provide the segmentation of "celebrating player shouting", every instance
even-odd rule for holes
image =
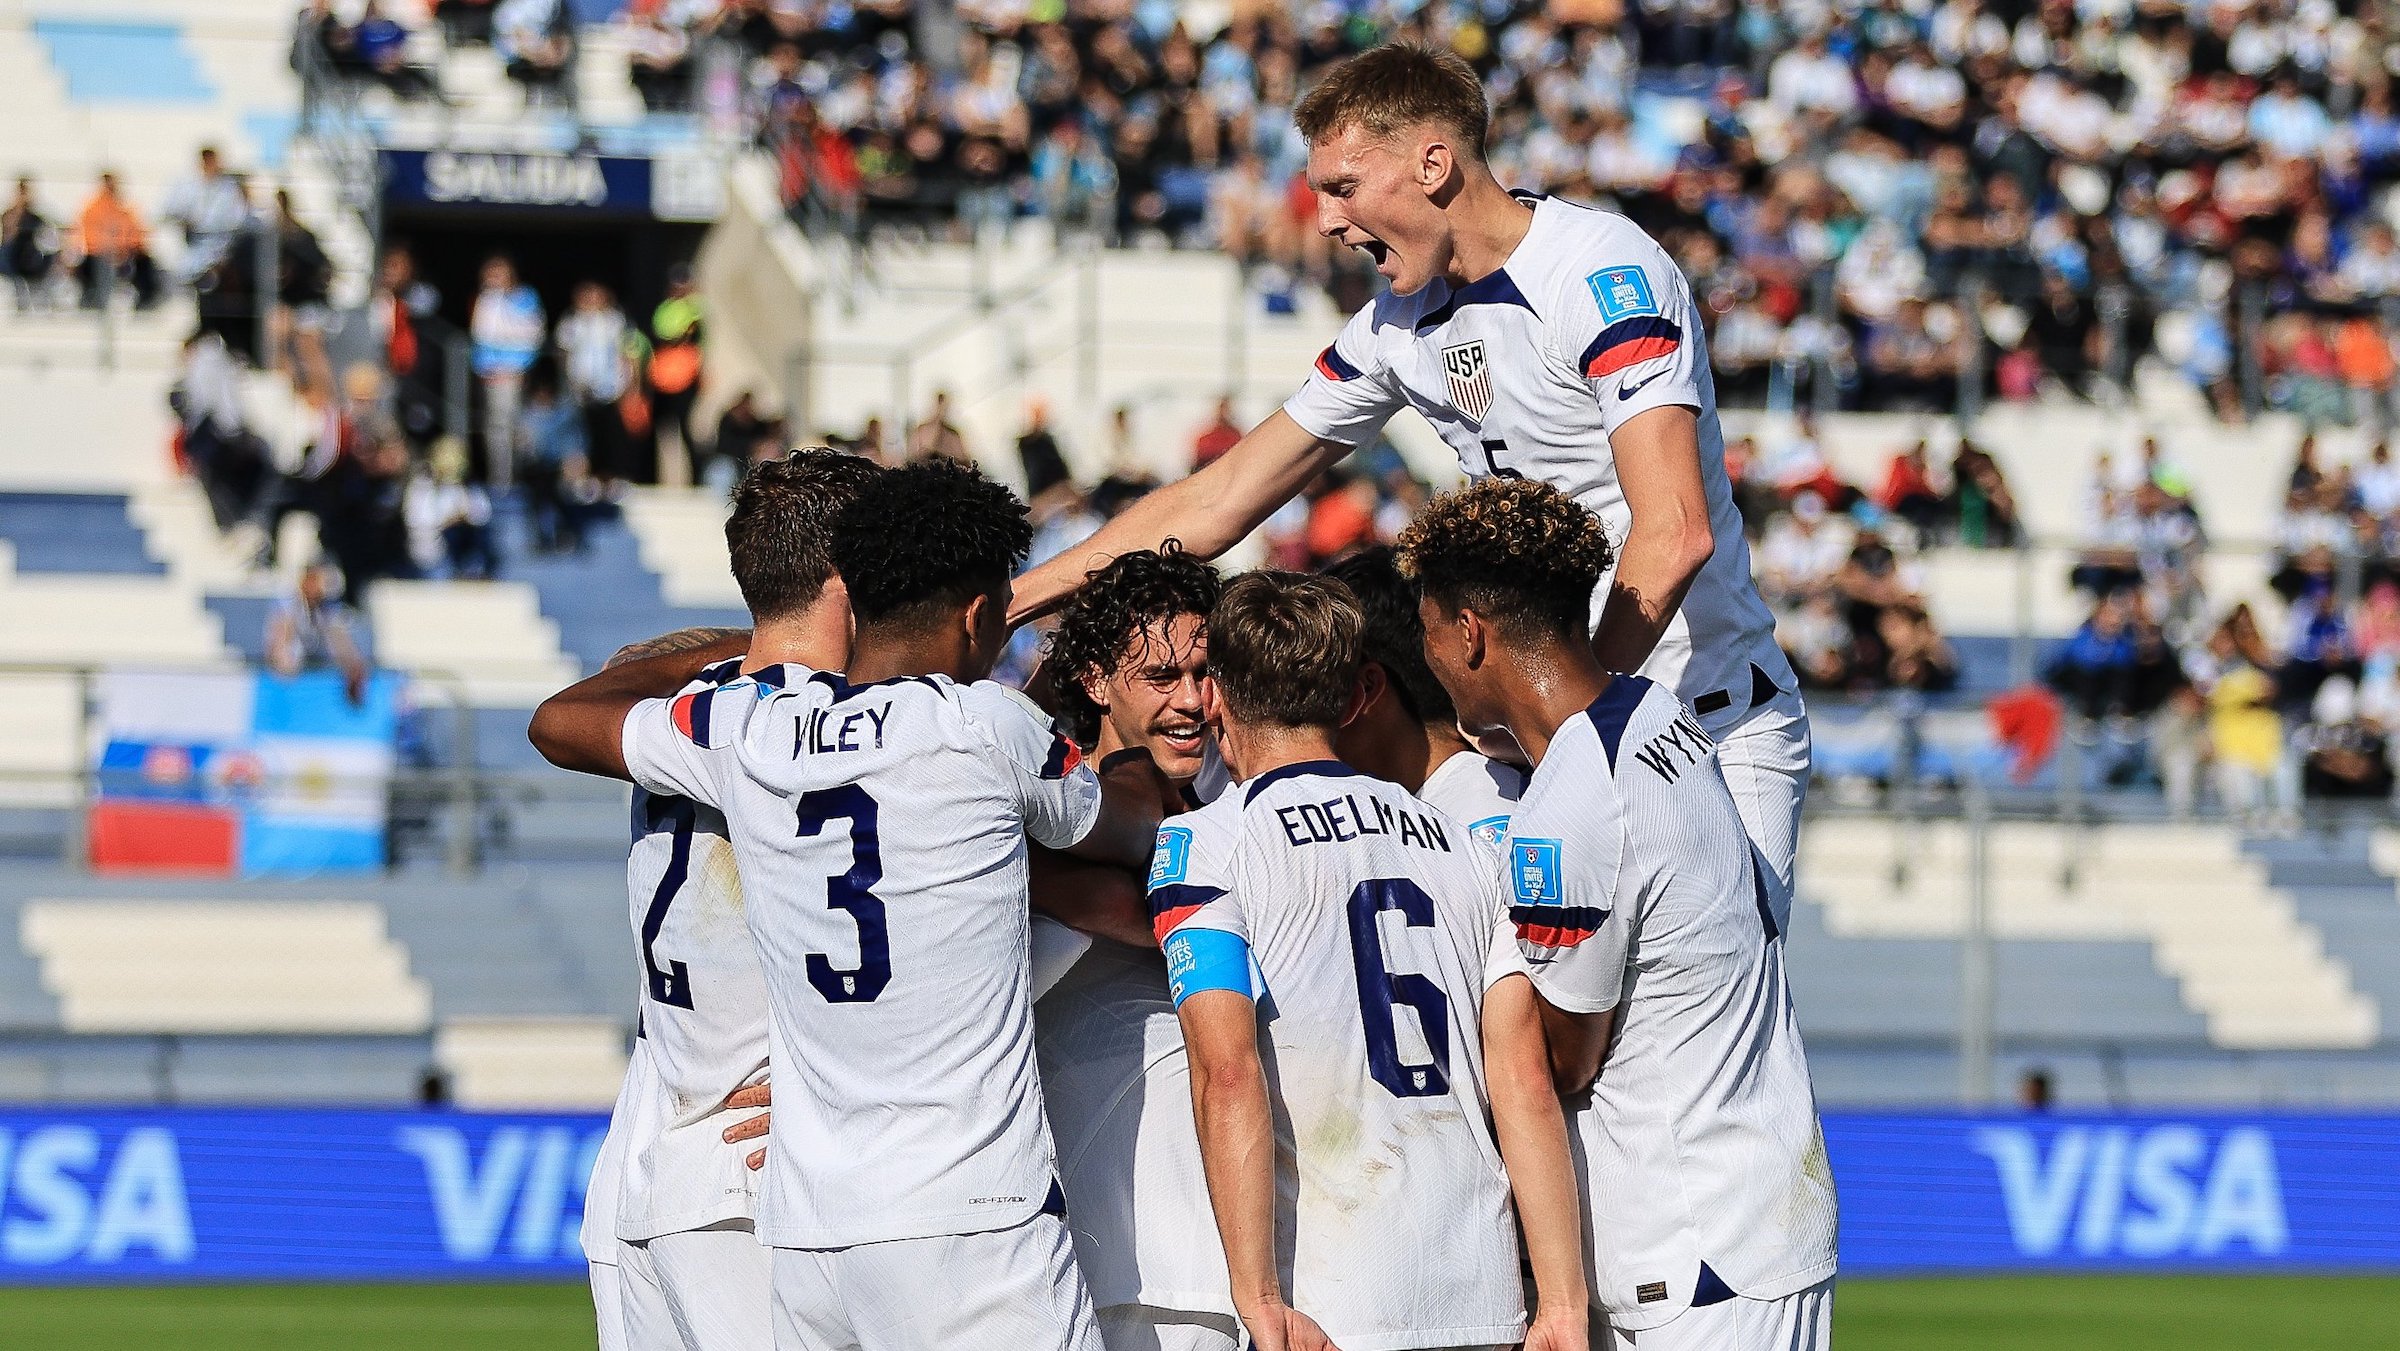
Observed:
[[[1360,703],[1361,613],[1340,582],[1291,574],[1250,574],[1230,584],[1210,617],[1211,695],[1236,789],[1161,829],[1149,887],[1190,1056],[1193,1107],[1237,1309],[1261,1351],[1372,1350],[1513,1344],[1527,1335],[1515,1219],[1521,1217],[1542,1303],[1529,1345],[1563,1351],[1584,1346],[1585,1296],[1572,1172],[1559,1105],[1551,1091],[1537,1004],[1506,928],[1503,890],[1463,823],[1333,758],[1333,732]]]
[[[1663,685],[1604,671],[1583,636],[1584,600],[1611,560],[1608,538],[1595,515],[1546,484],[1492,480],[1435,500],[1402,537],[1402,563],[1421,583],[1427,655],[1470,731],[1509,730],[1536,764],[1506,836],[1514,918],[1549,1025],[1554,1073],[1574,1101],[1590,1226],[1591,1291],[1622,1351],[1803,1351],[1829,1345],[1835,1254],[1835,1193],[1783,968],[1781,932],[1769,901],[1779,885],[1759,867],[1721,773],[1719,747]]]
[[[1749,834],[1787,885],[1809,759],[1806,715],[1755,584],[1723,460],[1722,436],[1698,312],[1677,266],[1624,216],[1503,190],[1483,158],[1488,113],[1475,71],[1456,56],[1403,44],[1370,50],[1338,67],[1296,104],[1322,234],[1370,254],[1391,288],[1351,320],[1293,399],[1207,469],[1148,496],[1086,542],[1028,574],[1017,587],[1018,617],[1044,612],[1105,557],[1177,536],[1208,557],[1230,548],[1327,467],[1370,439],[1405,405],[1425,415],[1472,476],[1544,480],[1597,511],[1622,543],[1622,560],[1593,599],[1591,642],[1603,669],[1643,672],[1686,700],[1721,748],[1723,772]]]

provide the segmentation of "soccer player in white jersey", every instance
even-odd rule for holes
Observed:
[[[636,788],[628,880],[639,971],[637,1048],[603,1154],[617,1158],[613,1228],[629,1351],[764,1351],[772,1346],[770,1263],[754,1235],[755,1197],[745,1152],[725,1135],[762,1094],[770,1061],[767,995],[725,818],[713,805]],[[879,470],[871,461],[824,450],[805,450],[753,468],[735,491],[725,530],[730,566],[754,619],[744,655],[704,669],[687,693],[729,684],[743,672],[789,663],[834,671],[847,665],[850,615],[830,554],[833,520]],[[740,632],[703,629],[667,635],[622,650],[609,665],[706,646]]]
[[[966,466],[936,460],[881,474],[842,515],[832,552],[856,621],[847,676],[784,664],[714,689],[642,699],[668,676],[699,669],[679,657],[632,663],[571,688],[537,710],[533,737],[555,763],[629,776],[645,788],[710,803],[727,815],[768,990],[776,1117],[762,1189],[757,1233],[772,1250],[776,1345],[886,1351],[981,1345],[1100,1351],[1091,1307],[1068,1237],[1033,1053],[1026,897],[1028,840],[1128,866],[1147,857],[1156,797],[1103,788],[1074,748],[1023,696],[983,679],[1005,644],[1009,573],[1031,541],[1022,503]],[[613,751],[592,727],[622,729]]]
[[[1483,159],[1488,112],[1474,70],[1454,55],[1403,44],[1371,49],[1334,69],[1295,105],[1322,234],[1371,255],[1390,288],[1360,312],[1318,359],[1301,392],[1207,469],[1146,497],[1088,540],[1031,572],[1017,586],[1019,617],[1040,614],[1078,583],[1093,560],[1176,536],[1207,557],[1229,549],[1332,463],[1369,441],[1404,406],[1422,413],[1472,476],[1545,480],[1600,513],[1621,543],[1621,560],[1592,596],[1591,641],[1603,669],[1642,672],[1687,701],[1721,748],[1722,767],[1749,834],[1787,885],[1810,758],[1807,717],[1755,583],[1729,481],[1704,336],[1687,282],[1657,244],[1620,214],[1504,191]]]
[[[1362,617],[1345,587],[1324,577],[1254,572],[1231,583],[1210,616],[1210,700],[1237,789],[1161,828],[1149,889],[1190,1057],[1193,1109],[1237,1311],[1263,1351],[1528,1345],[1548,1351],[1585,1346],[1585,1292],[1572,1166],[1535,1000],[1507,925],[1507,899],[1487,853],[1455,818],[1334,758],[1333,731],[1359,704]],[[1516,1220],[1521,1216],[1542,1306],[1528,1337]]]
[[[1392,549],[1377,545],[1325,567],[1322,574],[1343,581],[1359,604],[1364,620],[1361,706],[1336,734],[1336,749],[1346,764],[1400,785],[1447,814],[1465,822],[1476,839],[1498,849],[1526,779],[1521,768],[1478,754],[1460,733],[1449,696],[1425,662],[1417,589],[1398,569]]]
[[[1235,1351],[1239,1330],[1209,1203],[1191,1108],[1188,1063],[1156,938],[1145,932],[1141,947],[1100,939],[1035,1006],[1037,1047],[1075,1243],[1109,1351]],[[1222,586],[1212,566],[1171,547],[1123,555],[1098,572],[1061,613],[1045,653],[1061,720],[1100,766],[1145,759],[1157,768],[1170,816],[1198,805],[1191,786],[1213,744],[1200,693],[1208,659],[1205,622]],[[1140,897],[1139,876],[1091,866],[1075,879],[1036,869],[1035,893],[1067,885],[1117,885]]]
[[[1604,671],[1582,638],[1583,599],[1611,559],[1601,520],[1567,496],[1540,482],[1490,480],[1435,500],[1401,538],[1402,564],[1421,585],[1428,657],[1470,732],[1507,729],[1536,765],[1506,837],[1513,918],[1546,1013],[1555,1075],[1569,1099],[1585,1173],[1592,1294],[1619,1351],[1808,1351],[1828,1345],[1836,1258],[1835,1192],[1786,979],[1771,876],[1759,867],[1723,779],[1719,749],[1695,716],[1660,683]]]

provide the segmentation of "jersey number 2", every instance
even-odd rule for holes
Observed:
[[[830,822],[847,819],[853,858],[849,870],[827,877],[828,907],[849,913],[858,928],[859,966],[847,969],[835,967],[825,954],[811,953],[806,956],[806,979],[830,1003],[872,1002],[889,983],[891,972],[885,902],[871,890],[883,878],[878,829],[878,803],[861,788],[853,784],[812,791],[802,796],[797,804],[798,834],[803,837],[819,835]]]
[[[1356,886],[1348,902],[1348,919],[1367,1046],[1369,1070],[1373,1078],[1396,1097],[1433,1097],[1449,1091],[1449,1007],[1447,998],[1433,981],[1420,973],[1391,973],[1385,961],[1378,920],[1384,911],[1399,911],[1410,928],[1434,925],[1433,900],[1415,882],[1405,879],[1371,879]],[[1395,1004],[1414,1008],[1433,1060],[1428,1064],[1411,1064],[1401,1061],[1394,1021]]]

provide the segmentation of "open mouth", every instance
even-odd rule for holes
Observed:
[[[1350,245],[1355,249],[1369,256],[1379,273],[1383,271],[1390,256],[1389,246],[1370,236]]]
[[[1205,742],[1205,728],[1200,725],[1165,727],[1158,729],[1157,738],[1165,748],[1179,755],[1196,756],[1202,753]]]

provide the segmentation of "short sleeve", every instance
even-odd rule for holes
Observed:
[[[1375,360],[1373,334],[1376,306],[1371,304],[1352,318],[1335,340],[1319,354],[1303,387],[1284,404],[1284,412],[1314,437],[1353,446],[1363,445],[1374,438],[1407,401],[1391,374]]]
[[[1590,384],[1600,403],[1603,425],[1610,434],[1637,414],[1668,405],[1703,408],[1707,366],[1699,318],[1684,276],[1656,245],[1645,239],[1614,262],[1597,261],[1582,275],[1580,292],[1566,296],[1561,313],[1560,352]]]
[[[968,717],[1003,764],[1029,838],[1044,847],[1064,849],[1082,841],[1096,825],[1100,809],[1100,786],[1091,768],[1084,764],[1079,749],[1036,704],[1015,690],[987,680],[961,689],[960,698]]]
[[[717,715],[723,691],[714,687],[685,690],[669,698],[648,700],[636,705],[626,718],[622,731],[622,754],[633,781],[649,791],[686,797],[722,810],[726,807],[719,790],[723,765],[738,731]],[[756,703],[755,698],[745,693],[745,702]]]
[[[1230,866],[1206,812],[1194,812],[1159,827],[1146,887],[1154,931],[1163,944],[1170,933],[1188,924],[1225,931],[1248,941],[1251,935],[1231,885]]]
[[[1538,991],[1554,1006],[1567,1012],[1596,1013],[1610,1010],[1622,999],[1630,917],[1616,899],[1622,852],[1622,814],[1612,809],[1606,830],[1584,831],[1569,839],[1512,831],[1508,841],[1509,915],[1529,973]]]

